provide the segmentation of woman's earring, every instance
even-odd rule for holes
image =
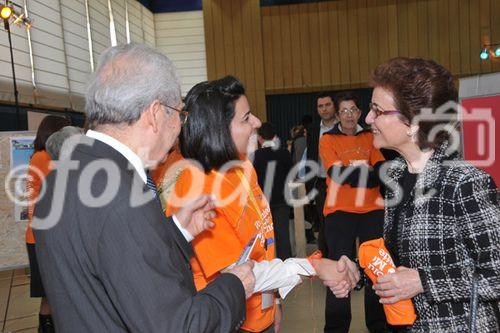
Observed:
[[[409,129],[406,134],[407,134],[407,136],[411,138],[413,140],[415,140],[416,132],[415,130]]]

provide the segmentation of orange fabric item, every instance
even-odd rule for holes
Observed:
[[[252,258],[259,262],[274,259],[274,234],[270,207],[258,183],[255,171],[249,161],[244,161],[241,167],[234,167],[225,173],[212,171],[206,174],[198,168],[191,165],[183,170],[176,183],[174,189],[170,194],[166,211],[167,216],[176,212],[185,200],[196,197],[201,194],[212,194],[217,202],[216,217],[213,221],[215,226],[197,236],[192,242],[195,255],[190,261],[197,290],[203,289],[208,283],[216,278],[220,271],[236,262],[239,258],[250,239],[257,234],[262,235],[252,251]],[[276,305],[273,298],[272,306],[262,310],[262,293],[257,293],[248,299],[246,305],[246,319],[241,328],[251,332],[261,332],[273,324]],[[253,195],[248,195],[247,186],[251,191]]]
[[[26,243],[31,244],[35,244],[35,240],[31,225],[32,223],[34,207],[35,203],[40,191],[42,183],[45,178],[50,172],[51,159],[49,154],[44,150],[38,151],[33,154],[30,160],[27,178],[26,186],[28,197],[28,219],[29,219],[26,232]]]
[[[335,164],[343,166],[348,166],[352,161],[359,160],[366,160],[370,166],[374,166],[377,162],[384,161],[384,157],[379,150],[373,147],[373,133],[364,131],[352,136],[341,134],[324,134],[320,139],[319,148],[319,152],[325,171]],[[323,212],[325,216],[338,210],[355,213],[364,213],[376,210],[383,209],[383,202],[378,187],[372,188],[360,188],[352,187],[348,184],[341,185],[333,181],[327,176],[327,194]]]
[[[175,147],[169,154],[166,159],[162,162],[158,164],[156,168],[150,172],[150,175],[157,187],[159,188],[165,176],[168,172],[170,167],[175,163],[183,159],[183,158],[178,147]]]
[[[317,259],[321,259],[322,257],[322,252],[319,250],[314,251],[311,255],[310,254],[307,258],[312,265],[312,260]]]
[[[383,238],[363,242],[360,246],[358,256],[360,265],[364,270],[365,274],[375,283],[378,277],[387,274],[394,273],[396,268],[390,255],[385,246]],[[413,304],[411,299],[403,300],[393,304],[384,304],[383,307],[388,323],[392,325],[411,325],[416,321],[416,316]]]

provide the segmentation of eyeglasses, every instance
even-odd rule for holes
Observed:
[[[339,110],[339,114],[342,115],[353,115],[361,111],[358,108],[354,106],[350,108],[351,109],[346,108]]]
[[[401,111],[397,110],[385,110],[383,109],[375,103],[370,103],[369,105],[369,109],[375,113],[377,117],[384,115],[401,114]]]
[[[184,125],[186,122],[188,118],[189,113],[187,111],[178,109],[163,103],[161,104],[179,113],[179,117],[182,125]]]
[[[400,110],[385,110],[383,109],[375,103],[370,103],[369,105],[369,109],[375,113],[376,117],[376,118],[382,115],[398,115],[403,123],[404,123],[409,126],[409,122],[410,122],[407,117],[402,114]]]

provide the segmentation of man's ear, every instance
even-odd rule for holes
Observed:
[[[163,112],[163,107],[159,101],[155,99],[145,110],[141,118],[144,117],[144,125],[147,126],[151,126],[155,134],[159,131],[159,122],[161,114],[159,113]]]

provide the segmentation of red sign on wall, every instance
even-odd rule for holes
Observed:
[[[462,119],[464,158],[479,168],[489,173],[493,178],[498,187],[500,183],[500,144],[499,139],[500,135],[495,135],[495,120],[500,120],[500,94],[493,96],[465,98],[460,101],[464,109]]]

